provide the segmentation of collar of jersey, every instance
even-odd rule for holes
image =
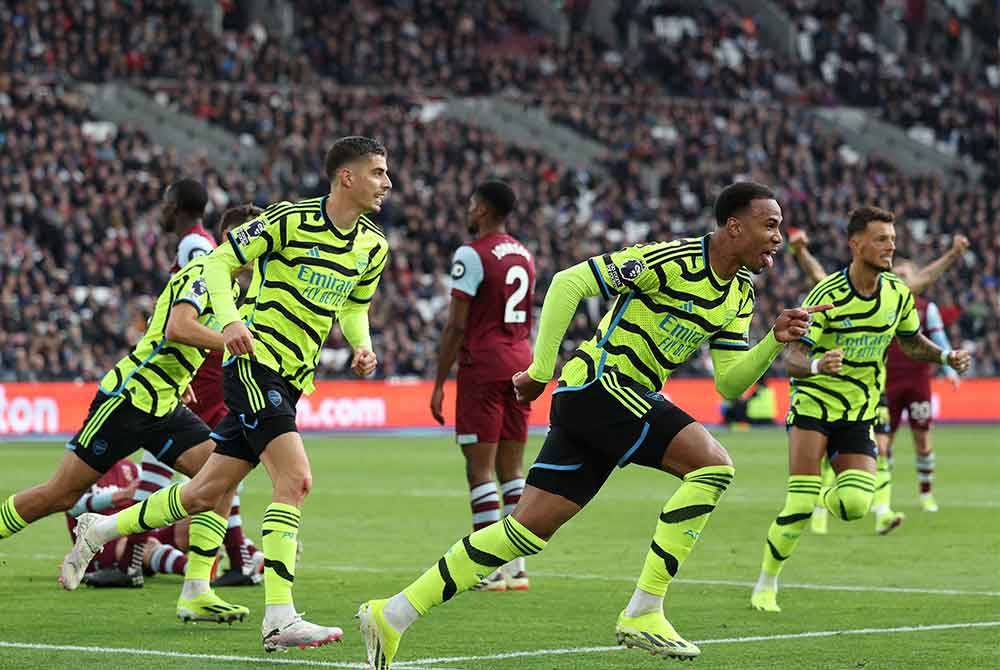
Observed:
[[[358,221],[356,220],[352,229],[346,233],[337,227],[327,214],[325,206],[330,195],[324,195],[320,202],[320,209],[324,221],[326,225],[337,238],[342,240],[349,241],[353,240],[357,233],[358,229]]]
[[[731,283],[735,277],[725,280],[718,276],[714,271],[710,263],[709,250],[709,244],[712,233],[708,233],[702,237],[702,246],[703,258],[707,271],[710,282],[717,289],[723,289]]]
[[[881,290],[882,274],[879,274],[877,284],[875,290],[871,296],[866,297],[859,292],[853,284],[849,274],[849,266],[843,269],[843,273],[847,280],[848,285],[853,295],[860,300],[870,301],[878,297]]]

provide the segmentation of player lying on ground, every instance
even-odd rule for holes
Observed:
[[[892,475],[891,446],[905,406],[914,438],[921,507],[927,511],[938,511],[931,489],[934,471],[934,459],[929,432],[932,421],[930,410],[930,380],[934,365],[913,361],[906,357],[895,340],[890,347],[886,367],[886,386],[881,398],[874,429],[879,450],[876,491],[872,506],[877,534],[886,534],[901,525],[906,516],[891,509]],[[898,259],[894,262],[895,272],[915,296],[917,310],[924,333],[942,349],[951,349],[937,306],[919,295],[948,270],[968,249],[969,241],[962,235],[956,235],[949,250],[928,266],[917,270],[911,262]],[[824,279],[828,274],[808,249],[809,239],[804,232],[798,231],[789,238],[789,245],[800,266],[814,284]],[[826,507],[817,506],[811,520],[813,532],[824,534],[827,528]],[[960,383],[958,375],[950,366],[943,366],[944,373],[956,386]],[[824,483],[829,484],[831,470],[826,462],[823,469]]]
[[[301,507],[313,484],[309,461],[294,419],[299,396],[314,389],[313,379],[321,350],[336,320],[354,351],[352,369],[360,376],[369,376],[377,366],[369,331],[367,312],[388,259],[388,245],[383,231],[364,214],[379,211],[390,186],[384,146],[370,138],[350,137],[336,141],[325,157],[330,194],[296,203],[281,202],[271,205],[260,216],[228,234],[228,241],[195,263],[204,265],[207,290],[230,357],[224,365],[224,391],[229,413],[211,434],[217,444],[205,467],[189,483],[173,485],[150,496],[141,506],[92,522],[74,548],[87,562],[96,546],[143,528],[159,528],[213,507],[262,461],[273,483],[272,501],[264,512],[261,545],[266,556],[264,576],[265,608],[261,631],[264,649],[269,652],[320,646],[341,639],[341,628],[313,625],[295,611],[292,595]],[[228,285],[230,275],[246,264],[254,263],[254,275],[246,298],[238,312]],[[226,527],[222,522],[217,538],[220,543]]]
[[[83,578],[83,583],[95,587],[143,587],[145,576],[159,573],[183,575],[187,566],[188,524],[186,520],[169,527],[148,533],[129,536],[107,544],[91,561]],[[129,459],[121,459],[85,493],[66,514],[71,541],[75,543],[75,531],[78,517],[85,512],[114,513],[134,504],[133,496],[139,483],[139,467]]]
[[[943,350],[919,332],[920,327],[912,293],[891,271],[895,244],[894,214],[876,207],[861,207],[850,212],[847,232],[852,258],[850,266],[820,281],[807,296],[805,306],[832,303],[834,308],[816,314],[807,334],[787,348],[786,365],[792,378],[790,408],[788,417],[789,473],[786,502],[768,531],[763,551],[762,571],[750,597],[753,609],[771,612],[781,611],[776,602],[778,575],[794,549],[817,501],[836,517],[846,521],[862,519],[868,511],[875,493],[877,448],[874,441],[873,425],[885,379],[885,354],[894,336],[907,356],[915,360],[946,363],[963,373],[970,364],[968,352]],[[822,487],[819,465],[825,453],[836,475],[834,486]]]
[[[807,333],[809,314],[830,307],[822,305],[784,310],[764,339],[751,349],[747,340],[754,307],[753,274],[768,269],[781,243],[781,210],[769,188],[745,181],[723,189],[715,204],[716,231],[703,237],[634,246],[600,256],[557,273],[545,298],[532,365],[513,379],[519,399],[537,399],[552,376],[563,337],[580,301],[593,295],[616,300],[591,339],[581,345],[563,370],[553,395],[550,432],[530,472],[525,491],[513,514],[458,541],[435,565],[394,597],[362,603],[358,614],[371,666],[389,669],[404,631],[420,616],[471,587],[503,563],[542,551],[555,532],[591,501],[615,468],[633,464],[664,470],[683,482],[663,508],[633,596],[618,618],[615,632],[620,643],[664,656],[695,657],[700,650],[677,633],[664,616],[663,597],[735,474],[728,452],[701,425],[659,393],[667,377],[708,342],[714,363],[716,387],[725,398],[738,397],[761,376],[784,346]]]
[[[443,426],[444,385],[455,359],[459,359],[455,410],[457,440],[465,457],[467,482],[470,493],[473,531],[500,521],[502,496],[504,517],[512,513],[524,489],[523,461],[530,405],[517,402],[510,379],[514,373],[526,368],[531,360],[532,311],[535,268],[531,253],[506,231],[506,222],[516,205],[516,197],[509,185],[500,181],[488,181],[478,185],[470,198],[467,220],[469,230],[477,239],[455,251],[452,267],[452,297],[439,348],[436,380],[430,402],[432,415]],[[527,590],[530,585],[523,556],[489,574],[475,589],[486,591]],[[500,481],[499,492],[493,473]]]

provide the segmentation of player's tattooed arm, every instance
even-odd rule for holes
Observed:
[[[820,359],[812,359],[812,348],[806,343],[799,341],[788,344],[785,348],[785,360],[786,368],[790,376],[797,378],[803,378],[818,374],[838,374],[842,368],[843,352],[838,349],[825,352]]]
[[[925,362],[947,364],[960,373],[967,372],[971,362],[971,356],[968,352],[960,350],[951,350],[946,353],[920,332],[910,337],[896,336],[905,355],[914,360]]]

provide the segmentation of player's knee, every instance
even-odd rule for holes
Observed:
[[[299,507],[311,491],[312,487],[312,481],[311,474],[307,472],[302,472],[298,473],[291,473],[285,474],[275,486],[275,500],[285,502]]]
[[[215,508],[224,492],[210,481],[202,482],[193,480],[182,487],[181,492],[181,500],[186,512],[190,515],[208,511]]]
[[[724,466],[733,467],[733,461],[724,446],[712,437],[709,443],[709,447],[707,457],[708,461],[705,466]]]
[[[837,490],[839,501],[839,515],[843,520],[848,521],[858,520],[864,517],[868,512],[872,502],[873,494],[854,487],[847,488],[840,486]]]
[[[74,489],[66,490],[54,490],[50,488],[46,491],[46,495],[49,506],[50,513],[61,512],[72,509],[85,490],[78,490]]]

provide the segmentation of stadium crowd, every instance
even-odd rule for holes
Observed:
[[[199,157],[181,157],[152,143],[142,132],[93,120],[70,90],[7,77],[0,84],[0,336],[0,380],[95,379],[139,336],[172,261],[171,242],[156,232],[156,204],[165,185],[183,173],[203,175],[210,194],[210,222],[229,204],[303,198],[323,192],[322,153],[330,138],[349,132],[376,135],[387,145],[395,188],[380,218],[391,238],[392,264],[372,309],[372,329],[384,376],[429,376],[447,299],[450,252],[464,239],[466,199],[476,181],[495,174],[513,181],[520,199],[511,230],[536,252],[540,299],[554,271],[606,249],[645,239],[701,234],[711,229],[710,206],[716,191],[734,176],[750,177],[776,186],[788,224],[807,229],[825,266],[832,269],[848,257],[843,231],[849,207],[870,200],[894,209],[900,219],[898,253],[924,262],[937,257],[959,229],[973,241],[966,259],[930,292],[947,316],[952,342],[976,348],[975,374],[1000,374],[1000,196],[984,189],[955,193],[935,180],[906,178],[888,165],[861,158],[840,142],[816,132],[802,108],[773,101],[830,102],[839,94],[821,66],[830,53],[855,54],[838,41],[856,33],[848,19],[820,15],[820,24],[837,28],[834,51],[813,48],[824,57],[790,69],[757,44],[753,23],[720,8],[693,15],[694,32],[666,30],[662,17],[682,17],[668,2],[655,7],[662,20],[622,52],[609,52],[586,36],[564,49],[534,30],[514,3],[486,2],[471,16],[454,0],[415,1],[413,14],[352,3],[347,24],[371,38],[372,51],[347,49],[316,2],[295,1],[308,34],[322,35],[289,53],[254,25],[206,44],[200,25],[154,1],[127,3],[16,3],[0,10],[21,32],[0,38],[0,59],[13,71],[92,80],[137,76],[160,101],[245,135],[266,149],[268,159],[259,174],[214,171]],[[467,94],[505,92],[544,106],[552,118],[607,144],[608,159],[590,171],[577,170],[436,113],[431,88]],[[781,306],[795,304],[805,293],[805,280],[787,256],[758,281],[757,336]],[[996,154],[996,119],[975,128],[942,106],[937,122],[979,139],[956,140],[960,153],[975,145]],[[319,376],[344,376],[349,360],[346,344],[335,332],[325,352]],[[105,50],[106,59],[87,60],[94,25],[100,25],[101,44],[120,43],[140,52]],[[602,307],[592,302],[579,314],[568,339],[585,337]],[[923,67],[917,60],[900,69],[896,84],[919,90]],[[797,2],[798,20],[805,22],[822,3]],[[910,100],[910,92],[886,83],[881,91]],[[283,83],[316,80],[289,96]],[[707,356],[685,372],[706,374]],[[701,101],[660,98],[664,90]],[[914,109],[927,109],[922,96],[913,94]],[[700,54],[671,66],[679,53]]]

